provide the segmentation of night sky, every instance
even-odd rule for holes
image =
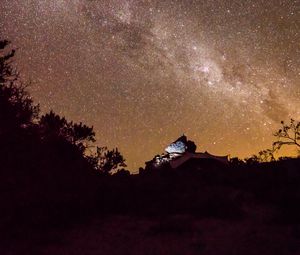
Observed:
[[[14,61],[24,80],[31,81],[30,92],[36,102],[40,103],[43,112],[53,109],[57,113],[77,122],[81,121],[95,128],[99,146],[118,147],[127,160],[129,169],[136,169],[156,154],[161,153],[168,144],[184,133],[198,145],[198,150],[221,155],[228,154],[234,156],[245,157],[271,146],[273,140],[272,133],[280,127],[280,120],[300,119],[300,0],[176,0],[72,0],[0,0],[0,38],[9,39],[18,50]]]

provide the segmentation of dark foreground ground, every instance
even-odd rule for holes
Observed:
[[[27,180],[27,186],[7,190],[1,198],[0,245],[0,254],[7,255],[25,254],[32,255],[51,255],[55,254],[76,255],[94,255],[99,254],[108,255],[121,254],[140,255],[175,254],[236,255],[260,255],[264,254],[277,255],[300,255],[300,167],[299,160],[289,160],[275,163],[247,165],[232,165],[226,168],[191,165],[177,171],[166,170],[130,176],[125,173],[116,176],[96,177],[86,186],[80,186],[79,178],[76,184],[66,181],[48,183],[49,177],[41,184],[32,184],[37,177]]]
[[[6,254],[39,254],[47,255],[60,254],[73,255],[120,254],[145,255],[168,254],[172,255],[181,254],[202,254],[211,255],[224,254],[233,255],[238,254],[253,255],[270,254],[274,255],[293,254],[300,254],[300,224],[281,225],[273,224],[263,224],[261,216],[263,208],[256,208],[255,214],[246,219],[235,221],[205,218],[201,219],[188,215],[175,215],[158,218],[148,218],[124,216],[114,216],[103,219],[94,219],[89,222],[76,224],[69,228],[59,229],[54,229],[45,232],[29,233],[21,238],[17,238],[13,243],[2,242],[2,251],[6,250]]]

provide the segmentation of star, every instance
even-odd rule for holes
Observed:
[[[198,149],[216,154],[228,154],[246,157],[272,144],[272,134],[280,125],[280,120],[300,117],[300,75],[299,70],[300,62],[297,1],[272,1],[245,0],[242,6],[238,0],[228,2],[220,0],[213,1],[155,0],[144,1],[132,0],[59,0],[55,1],[37,0],[2,0],[0,6],[1,16],[0,20],[1,36],[11,41],[18,50],[14,63],[24,80],[31,81],[30,92],[36,102],[40,103],[43,114],[51,109],[68,119],[78,122],[83,121],[95,129],[99,146],[118,147],[126,159],[130,169],[136,169],[157,154],[162,152],[164,147],[183,133],[198,144]]]

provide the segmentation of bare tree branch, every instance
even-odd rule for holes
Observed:
[[[285,122],[281,120],[282,128],[280,129],[275,133],[273,135],[279,139],[273,143],[273,148],[275,148],[277,150],[282,149],[280,148],[284,145],[293,145],[297,147],[298,148],[300,148],[300,122],[293,119],[291,119],[289,124],[285,124]]]

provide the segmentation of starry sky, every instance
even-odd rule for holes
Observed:
[[[31,81],[30,92],[36,102],[40,103],[43,113],[52,109],[57,113],[77,122],[81,121],[95,128],[97,135],[97,143],[101,146],[118,147],[126,158],[129,169],[135,170],[156,154],[161,153],[168,144],[184,133],[198,145],[198,150],[220,155],[229,154],[233,156],[245,157],[271,146],[273,140],[272,133],[280,127],[280,120],[300,119],[300,0],[71,0],[0,0],[0,36],[9,39],[18,50],[14,62],[24,80]]]

